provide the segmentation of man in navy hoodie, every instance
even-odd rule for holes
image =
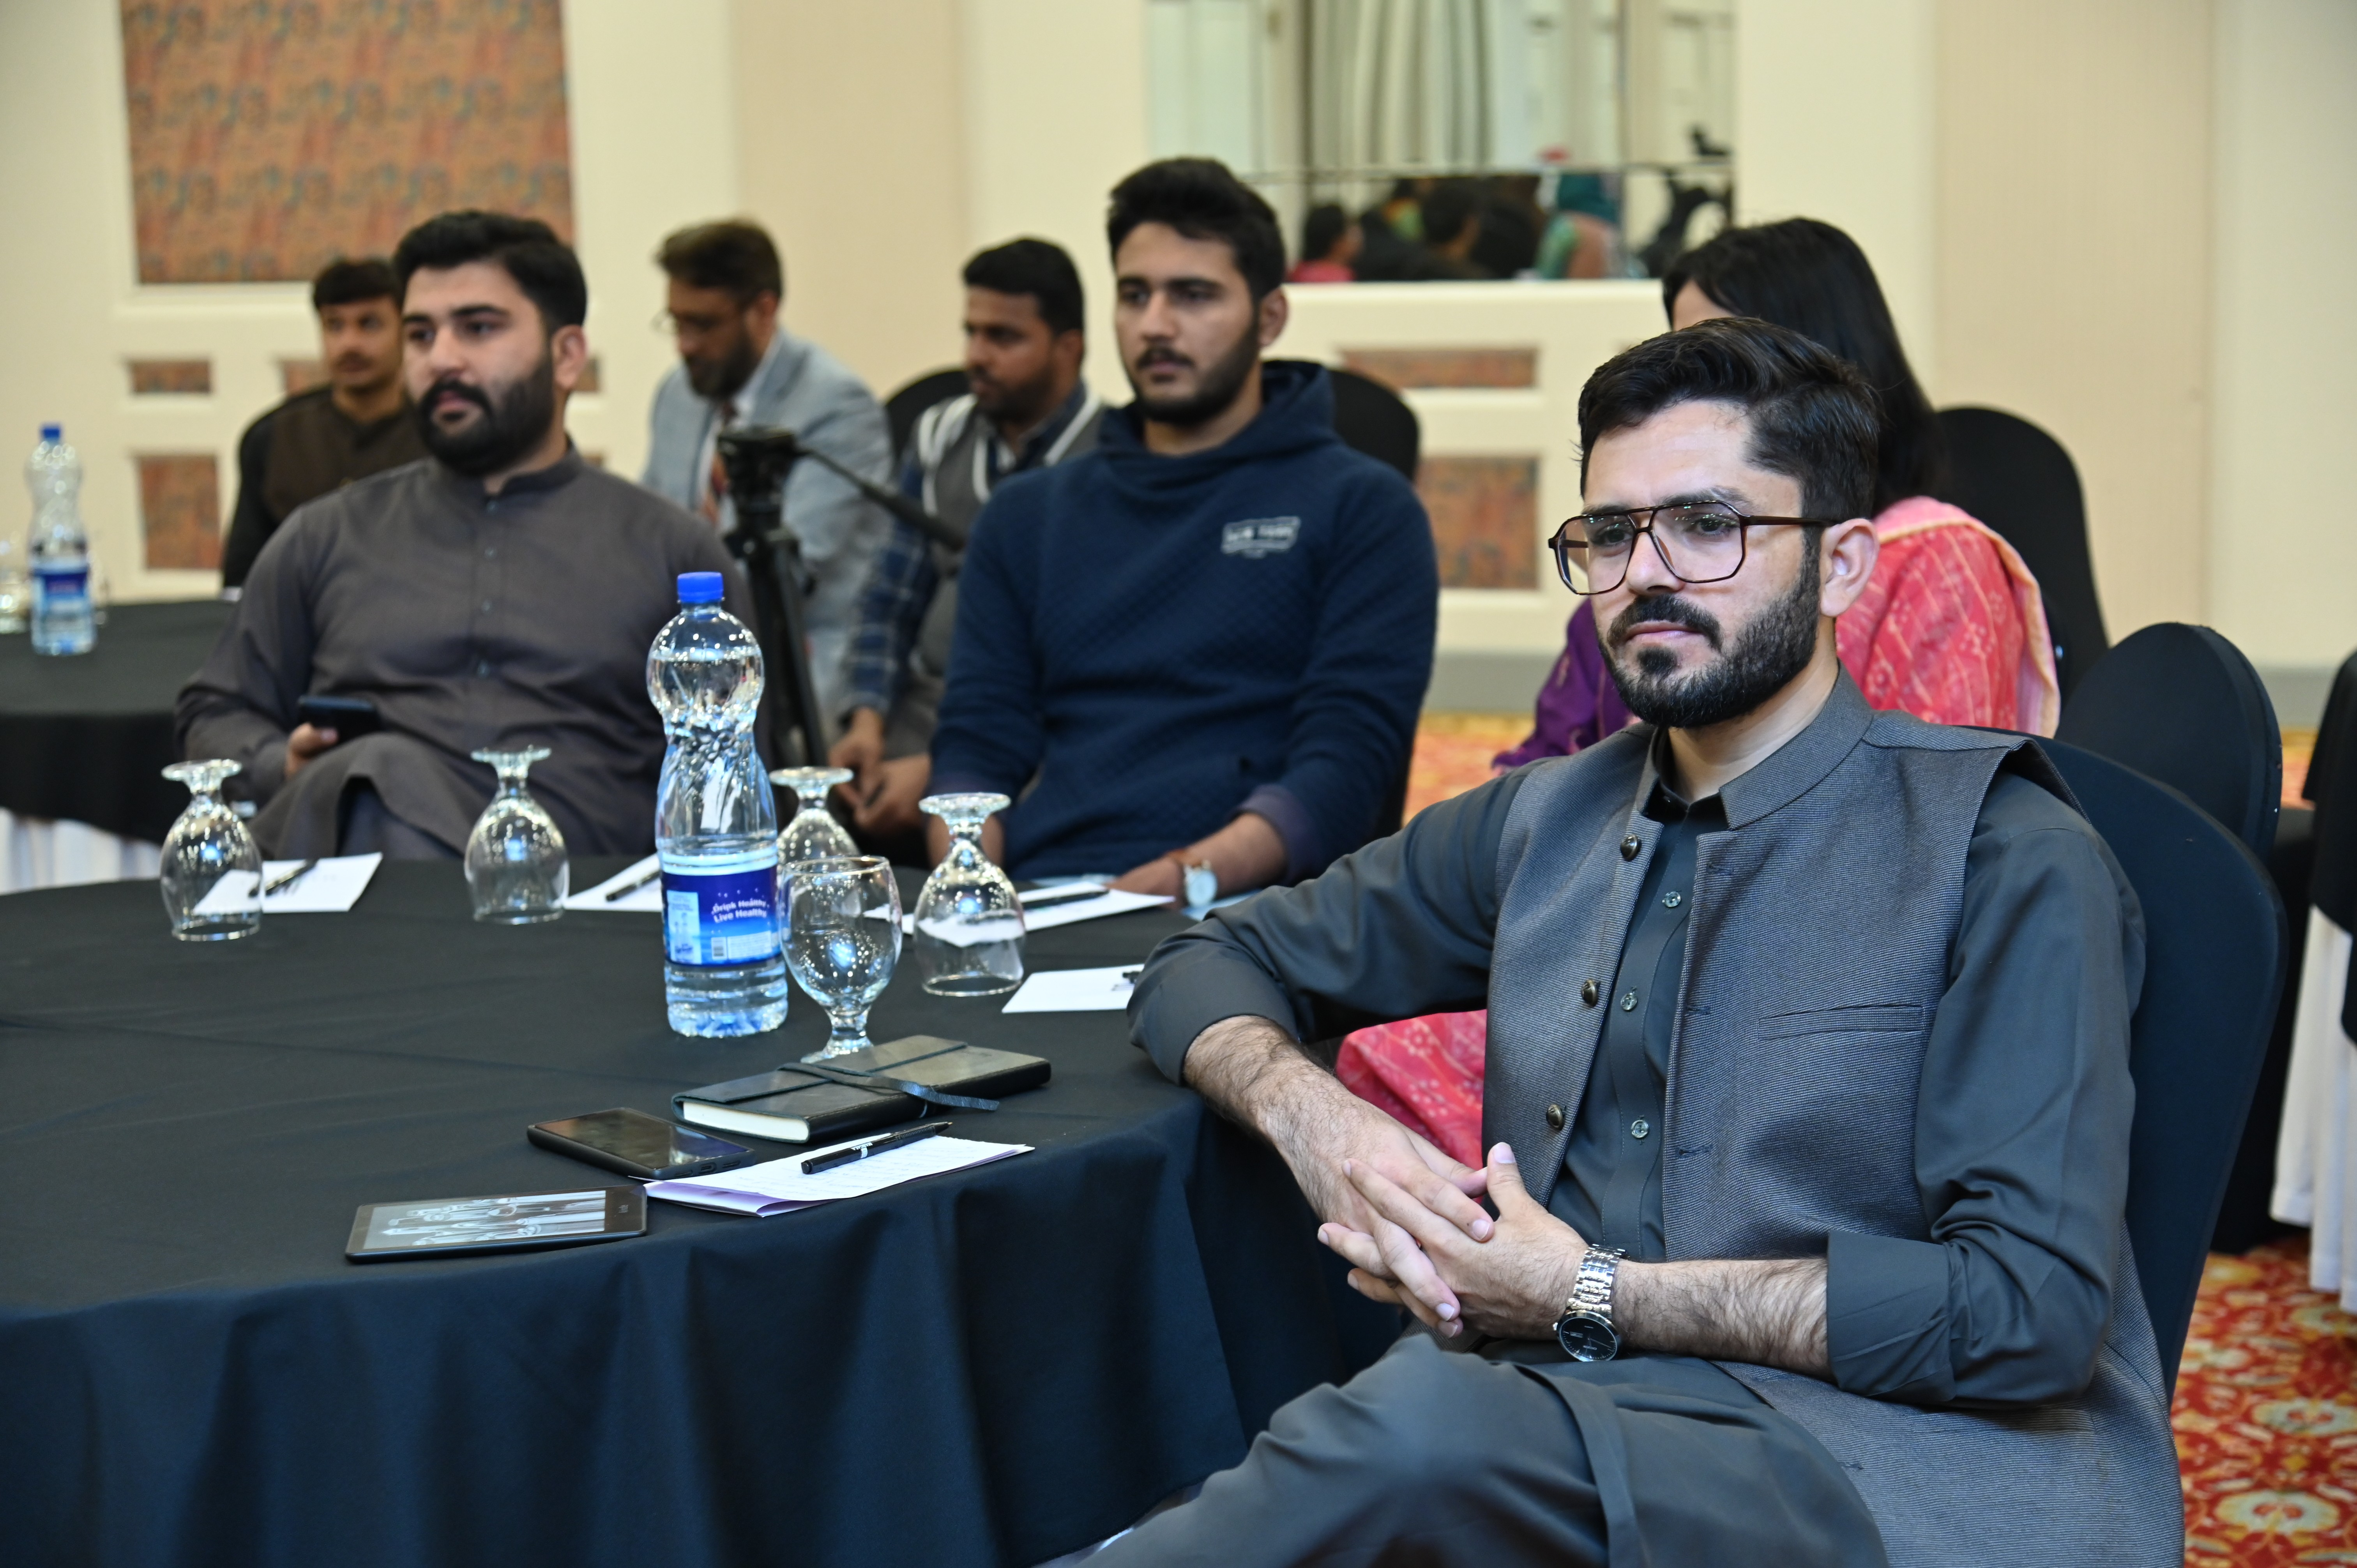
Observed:
[[[1121,873],[1117,886],[1194,903],[1309,875],[1375,836],[1405,779],[1418,708],[1430,677],[1437,602],[1436,554],[1425,510],[1405,480],[1333,435],[1329,379],[1318,366],[1260,358],[1286,324],[1283,243],[1270,207],[1216,161],[1176,158],[1146,166],[1115,188],[1107,226],[1116,276],[1115,338],[1136,401],[1107,415],[1094,453],[1002,485],[976,521],[967,554],[948,681],[931,754],[935,791],[992,790],[1017,798],[985,832],[985,850],[1017,874]]]

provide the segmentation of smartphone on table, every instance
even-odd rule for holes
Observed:
[[[734,1168],[771,1157],[742,1145],[633,1110],[619,1108],[533,1124],[526,1132],[533,1144],[579,1160],[643,1180],[667,1180]]]

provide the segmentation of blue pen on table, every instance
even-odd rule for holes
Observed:
[[[805,1157],[800,1165],[802,1175],[816,1175],[947,1131],[953,1125],[950,1121],[922,1123],[827,1153]]]

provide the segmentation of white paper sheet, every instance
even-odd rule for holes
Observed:
[[[650,1197],[702,1208],[765,1217],[881,1190],[920,1177],[971,1167],[1031,1151],[1030,1145],[998,1144],[937,1135],[812,1176],[802,1174],[802,1165],[806,1158],[867,1141],[888,1128],[824,1148],[695,1179],[652,1182],[644,1188]]]
[[[264,914],[347,913],[363,894],[383,856],[374,854],[324,858],[292,886],[264,896]],[[205,915],[229,913],[250,903],[254,881],[251,873],[234,872],[223,875],[199,904],[197,911]],[[262,879],[263,885],[304,865],[300,859],[265,861]]]
[[[1138,965],[1033,972],[1006,1002],[1001,1011],[1006,1014],[1086,1011],[1116,1011],[1126,1009]]]
[[[659,877],[610,902],[606,895],[636,882],[657,869],[659,858],[651,854],[590,889],[570,895],[564,903],[567,909],[662,914],[662,891]]]

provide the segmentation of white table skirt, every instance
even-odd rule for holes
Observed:
[[[0,894],[48,886],[129,879],[153,879],[159,875],[159,845],[118,837],[81,822],[20,817],[0,810]]]
[[[2313,1289],[2338,1293],[2342,1309],[2357,1311],[2357,1161],[2351,1158],[2350,1140],[2357,1125],[2357,1045],[2342,1031],[2341,1015],[2349,978],[2352,938],[2320,913],[2310,910],[2270,1211],[2278,1221],[2311,1227],[2310,1273]]]

